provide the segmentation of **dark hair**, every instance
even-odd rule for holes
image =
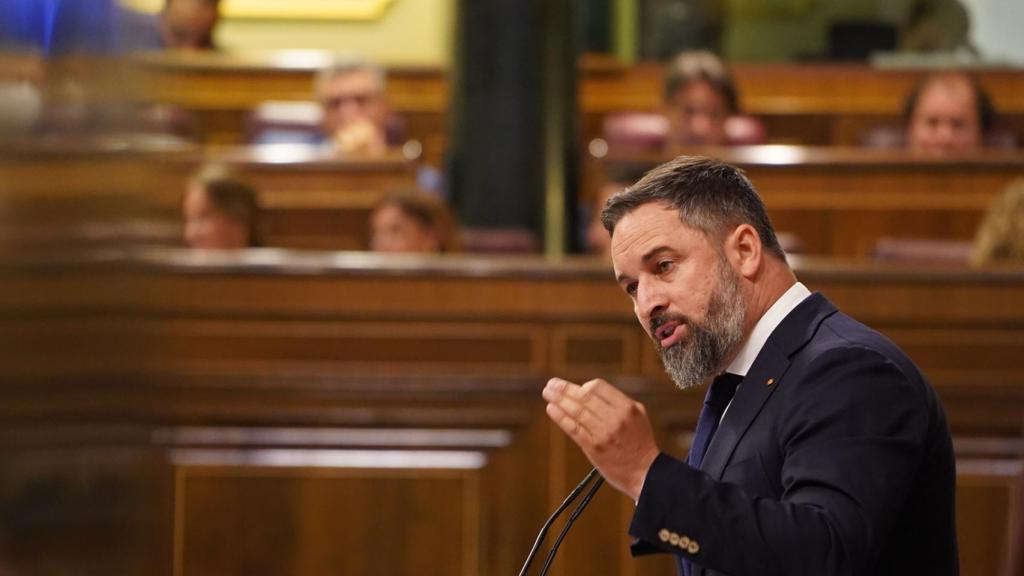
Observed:
[[[654,202],[663,203],[678,210],[681,221],[712,238],[719,238],[729,230],[743,223],[754,226],[765,249],[784,261],[785,255],[770,221],[764,204],[751,183],[739,168],[711,158],[696,156],[680,156],[651,170],[635,185],[609,199],[602,213],[602,223],[611,234],[621,218],[640,206]]]
[[[905,124],[909,125],[923,93],[929,86],[954,79],[966,81],[969,85],[973,93],[976,113],[983,133],[989,131],[995,124],[997,113],[990,97],[981,85],[977,78],[966,73],[954,71],[947,71],[930,74],[919,80],[909,94],[904,104],[903,117]]]
[[[665,102],[670,103],[680,89],[692,82],[700,80],[708,82],[711,86],[724,100],[731,114],[739,113],[738,93],[733,80],[727,68],[720,58],[708,51],[688,51],[678,54],[670,63],[666,77],[664,94]]]
[[[432,230],[437,234],[439,245],[439,252],[446,253],[461,252],[461,243],[458,232],[458,227],[450,210],[443,200],[433,195],[418,191],[404,190],[389,195],[383,198],[373,209],[374,213],[384,207],[393,205],[398,208],[401,212],[414,220],[428,230]]]
[[[261,209],[258,202],[256,189],[249,183],[223,168],[217,166],[204,168],[191,181],[203,190],[212,204],[219,210],[235,221],[245,226],[248,232],[248,246],[260,246],[262,242],[259,226]]]

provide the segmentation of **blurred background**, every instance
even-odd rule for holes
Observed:
[[[950,416],[958,455],[958,524],[964,575],[1024,574],[1024,371],[1016,361],[1024,352],[1024,43],[1024,4],[1013,0],[145,0],[0,0],[0,576],[76,574],[309,574],[508,574],[518,569],[542,521],[590,466],[546,419],[539,391],[548,377],[607,378],[647,404],[664,449],[686,453],[703,393],[675,391],[612,278],[607,234],[596,219],[605,200],[679,153],[715,156],[743,168],[763,197],[800,280],[901,345],[933,381]],[[626,531],[634,504],[609,490],[599,494],[570,537],[551,573],[674,574],[669,558],[630,559]]]

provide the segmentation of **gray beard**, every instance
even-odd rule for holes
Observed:
[[[745,317],[745,307],[738,280],[727,263],[720,261],[718,267],[719,285],[709,300],[706,318],[700,323],[685,319],[688,336],[665,350],[655,343],[665,369],[678,388],[685,389],[697,386],[721,369],[727,357],[742,342]]]

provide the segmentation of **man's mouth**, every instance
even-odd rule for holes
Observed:
[[[668,320],[661,324],[654,332],[655,338],[663,349],[667,349],[676,343],[682,338],[684,331],[685,323],[674,320]]]

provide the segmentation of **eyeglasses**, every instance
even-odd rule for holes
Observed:
[[[361,108],[367,106],[379,97],[379,94],[375,92],[365,92],[361,93],[357,93],[340,95],[336,95],[322,100],[322,105],[326,108],[334,109],[339,108],[347,104],[353,104]]]

